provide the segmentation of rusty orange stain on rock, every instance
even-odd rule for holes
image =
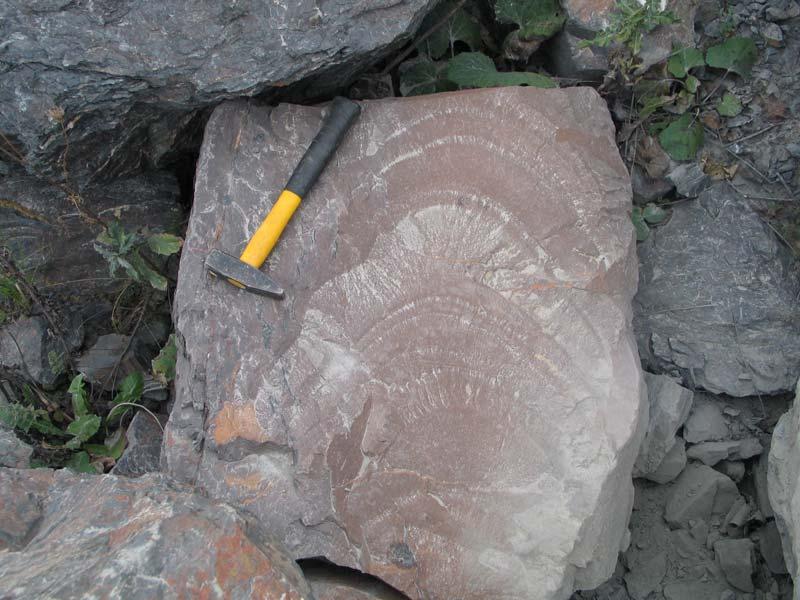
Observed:
[[[242,439],[262,443],[269,440],[257,422],[254,405],[239,405],[232,403],[226,403],[217,414],[212,423],[214,440],[219,447],[237,439]]]

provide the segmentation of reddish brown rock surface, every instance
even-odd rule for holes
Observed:
[[[80,476],[67,471],[0,469],[0,596],[5,599],[26,598],[201,598],[310,600],[311,593],[297,565],[287,555],[279,543],[232,508],[198,496],[168,482],[160,475],[147,475],[135,480],[110,476]]]
[[[319,557],[375,575],[413,598],[564,598],[576,587],[593,587],[609,577],[625,539],[632,498],[630,475],[647,415],[630,320],[637,273],[628,177],[614,144],[614,129],[603,100],[590,88],[546,90],[507,88],[369,102],[332,162],[290,224],[265,269],[287,289],[284,302],[247,294],[207,278],[202,262],[212,247],[238,253],[273,201],[318,128],[321,109],[283,105],[273,109],[241,101],[220,106],[210,120],[198,166],[195,201],[182,260],[175,309],[180,342],[176,402],[165,436],[164,463],[171,474],[254,514],[282,539],[296,558]]]

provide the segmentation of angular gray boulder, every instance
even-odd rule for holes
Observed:
[[[221,105],[209,122],[197,172],[195,201],[181,263],[175,310],[179,344],[175,403],[165,435],[163,460],[169,473],[252,513],[283,539],[296,558],[318,557],[374,575],[413,598],[556,599],[599,584],[612,574],[632,505],[631,469],[646,425],[646,398],[630,323],[630,302],[636,283],[635,243],[629,218],[630,184],[614,143],[614,128],[602,98],[591,88],[558,89],[503,88],[368,102],[334,158],[289,225],[265,268],[287,291],[283,302],[255,296],[206,277],[203,260],[213,247],[237,253],[264,216],[319,126],[322,109],[282,105],[272,109],[242,101]]]
[[[155,474],[133,480],[111,476],[78,475],[69,471],[0,469],[0,593],[7,599],[40,598],[155,598],[264,599],[305,600],[313,598],[298,566],[287,555],[285,549],[264,530],[231,507],[202,497]]]
[[[793,407],[781,417],[773,432],[768,459],[767,478],[769,501],[781,539],[785,565],[792,578],[796,581],[800,571],[798,560],[800,556],[800,498],[800,436],[800,411],[797,406],[800,394],[798,390]]]
[[[190,137],[199,133],[203,120],[200,110],[227,98],[256,95],[307,79],[318,96],[345,84],[358,70],[381,58],[383,52],[412,33],[432,1],[428,0],[403,0],[379,3],[346,1],[277,3],[249,0],[233,3],[124,0],[92,3],[7,0],[0,3],[0,59],[0,129],[14,146],[3,154],[18,153],[32,172],[60,176],[66,133],[69,139],[68,165],[73,174],[98,174],[111,178],[147,165],[162,165]]]
[[[635,302],[635,327],[641,355],[647,367],[655,371],[681,376],[686,386],[736,396],[771,394],[792,390],[800,373],[800,280],[791,253],[747,202],[726,183],[719,183],[702,193],[696,200],[675,205],[668,223],[653,230],[649,238],[639,246],[640,280]]]

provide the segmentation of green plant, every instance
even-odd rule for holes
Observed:
[[[153,377],[163,385],[165,386],[175,378],[177,354],[177,350],[175,334],[173,332],[169,337],[166,343],[159,353],[151,362],[151,366]]]
[[[457,3],[450,1],[439,5],[424,21],[422,28],[424,32],[414,44],[419,56],[402,63],[399,68],[400,94],[409,96],[448,91],[465,88],[523,85],[539,87],[557,87],[555,81],[542,74],[525,71],[499,71],[491,57],[483,53],[484,41],[479,23],[463,6],[464,2]],[[496,0],[494,7],[498,22],[514,24],[518,26],[508,37],[515,35],[524,40],[534,39],[543,40],[555,34],[563,25],[565,17],[557,0]]]
[[[662,11],[660,7],[660,0],[644,0],[643,4],[637,0],[618,0],[615,9],[611,14],[608,27],[594,38],[581,42],[580,46],[587,47],[592,45],[605,47],[615,43],[627,47],[633,55],[637,55],[641,49],[644,34],[651,31],[660,25],[670,24],[679,21],[672,11]]]
[[[644,241],[649,237],[650,231],[650,226],[660,224],[667,218],[668,214],[666,210],[653,203],[649,203],[643,208],[636,206],[633,207],[631,217],[636,233],[637,241]]]
[[[495,0],[495,14],[498,22],[516,24],[519,28],[519,38],[525,40],[537,39],[543,40],[552,36],[562,28],[566,18],[558,0]]]
[[[13,319],[22,314],[26,313],[30,308],[28,300],[17,281],[6,275],[0,274],[0,324]]]
[[[105,258],[109,265],[110,274],[114,276],[117,270],[121,268],[134,280],[138,282],[145,282],[154,288],[162,291],[166,290],[168,282],[166,278],[154,268],[150,262],[144,258],[141,252],[145,248],[154,254],[164,256],[169,256],[175,254],[181,249],[182,239],[169,233],[158,233],[154,234],[146,232],[141,234],[126,230],[119,221],[112,221],[106,225],[101,233],[97,236],[94,246],[95,250]]]

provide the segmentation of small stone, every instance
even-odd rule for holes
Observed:
[[[717,541],[714,545],[714,549],[718,563],[730,585],[742,591],[753,592],[754,588],[752,581],[753,561],[753,542],[748,539],[738,539],[734,540],[727,539]]]
[[[800,143],[790,143],[786,145],[786,149],[792,157],[796,158],[800,158]]]
[[[781,27],[775,23],[768,23],[762,26],[761,33],[767,44],[773,47],[779,47],[783,45],[784,36]]]
[[[746,522],[750,513],[750,508],[747,502],[743,496],[739,496],[728,512],[723,522],[723,528],[729,537],[737,538],[742,536],[742,529]]]
[[[698,163],[694,162],[690,163],[682,163],[669,172],[667,177],[675,187],[679,196],[684,197],[692,197],[696,196],[710,185],[711,181],[710,177],[706,174]]]
[[[699,460],[708,466],[712,466],[725,459],[738,460],[744,460],[761,453],[763,449],[758,439],[754,438],[749,438],[742,440],[737,440],[710,442],[705,442],[691,446],[687,451],[687,457],[693,459]]]
[[[648,560],[637,565],[631,570],[624,577],[628,592],[634,600],[645,600],[652,591],[658,590],[666,572],[666,552],[659,552]]]
[[[589,45],[584,47],[580,44],[586,40],[571,33],[565,29],[555,35],[547,44],[547,52],[550,60],[548,65],[553,73],[561,77],[586,81],[601,81],[610,68],[607,49]]]
[[[639,167],[634,165],[631,170],[631,181],[634,200],[636,204],[644,204],[658,200],[670,194],[674,188],[671,182],[665,178],[651,178]]]
[[[684,438],[691,443],[726,439],[730,433],[728,427],[718,403],[700,395],[694,403],[684,428]]]
[[[694,521],[693,524],[690,521],[690,532],[693,537],[700,543],[705,544],[709,534],[709,529],[708,525],[704,520],[700,519],[701,520]]]
[[[29,445],[18,438],[14,432],[3,425],[0,425],[0,466],[13,468],[24,469],[30,467],[30,458],[33,452],[33,448]]]
[[[758,549],[766,564],[770,572],[774,575],[788,574],[788,570],[786,567],[780,534],[775,521],[769,521],[758,530]]]
[[[706,541],[706,548],[709,550],[713,549],[713,546],[722,536],[718,530],[714,530],[710,532],[708,537]]]
[[[709,522],[714,515],[725,516],[739,495],[736,485],[729,478],[707,466],[692,463],[687,466],[675,482],[672,492],[666,504],[665,519],[669,525],[675,528],[686,527],[690,519],[702,519]]]
[[[645,476],[657,470],[676,441],[675,433],[687,419],[692,406],[693,392],[679,385],[677,381],[667,376],[644,373],[650,409],[647,432],[634,467],[633,477]]]
[[[719,600],[736,600],[736,593],[731,590],[726,590],[720,595]]]
[[[765,16],[770,21],[782,21],[795,18],[800,16],[800,5],[795,1],[791,1],[784,7],[773,6],[767,7]]]
[[[763,516],[768,519],[774,517],[774,512],[770,500],[768,489],[768,469],[769,453],[762,453],[754,464],[752,470],[753,476],[752,478],[755,489],[755,495],[758,506]]]
[[[715,465],[716,469],[731,478],[735,483],[739,483],[744,477],[746,470],[744,463],[740,461],[734,461],[724,460]]]
[[[687,459],[685,447],[685,441],[679,436],[677,436],[672,447],[663,459],[656,470],[643,476],[644,478],[662,485],[674,480],[682,472],[686,465]]]
[[[741,410],[730,406],[726,406],[723,410],[723,414],[728,415],[726,416],[736,417],[740,415],[741,414]]]
[[[111,472],[117,475],[132,477],[138,477],[150,472],[156,472],[160,470],[160,457],[163,434],[163,426],[167,420],[163,416],[158,424],[151,415],[143,411],[137,411],[126,430],[127,445],[123,454]]]

